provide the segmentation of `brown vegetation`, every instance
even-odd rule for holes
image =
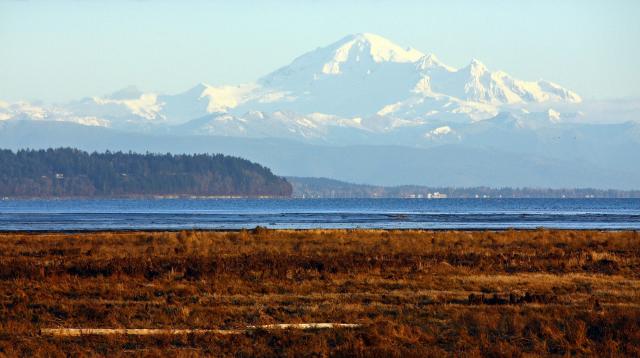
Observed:
[[[0,356],[70,355],[97,355],[188,356],[205,354],[219,356],[522,356],[543,355],[640,356],[640,234],[636,232],[564,231],[504,231],[500,232],[319,230],[307,231],[257,230],[234,232],[147,232],[64,234],[0,234]],[[62,337],[41,333],[48,328],[69,328],[243,330],[238,334],[89,335]],[[331,329],[305,330],[244,328],[285,323],[310,323],[314,322],[354,323],[362,326]]]

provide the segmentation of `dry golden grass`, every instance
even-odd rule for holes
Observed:
[[[640,234],[636,232],[562,231],[504,231],[498,232],[334,230],[281,231],[258,229],[238,232],[104,232],[80,234],[0,234],[0,355],[15,356],[53,355],[228,356],[522,356],[539,355],[640,356]],[[60,337],[40,333],[48,328],[227,330],[240,334],[169,334]],[[354,323],[359,327],[314,330],[244,329],[275,324],[299,324],[316,322]]]

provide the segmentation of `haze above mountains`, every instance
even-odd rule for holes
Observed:
[[[640,147],[640,128],[636,102],[587,102],[574,92],[548,80],[527,81],[518,79],[502,71],[493,71],[476,59],[460,69],[448,66],[434,55],[398,45],[380,36],[365,33],[352,35],[298,57],[291,63],[251,83],[237,85],[215,86],[202,83],[177,95],[144,93],[132,86],[103,97],[89,97],[63,104],[12,103],[0,102],[0,143],[9,148],[71,146],[89,150],[127,150],[171,152],[218,152],[245,157],[271,167],[277,174],[295,176],[321,176],[361,183],[392,185],[413,184],[447,186],[501,186],[637,188],[640,182],[640,166],[636,162]]]

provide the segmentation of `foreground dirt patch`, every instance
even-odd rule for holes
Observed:
[[[259,230],[236,232],[145,232],[66,234],[0,234],[0,355],[100,355],[185,356],[206,354],[218,356],[455,356],[590,355],[599,356],[640,355],[640,235],[636,232],[548,231],[467,232],[323,230],[303,231]],[[156,330],[147,335],[120,334],[69,336],[47,334],[47,329],[75,329]],[[311,322],[342,322],[360,325],[341,329],[291,329],[277,324],[305,324]],[[235,334],[209,334],[205,332],[228,331]]]

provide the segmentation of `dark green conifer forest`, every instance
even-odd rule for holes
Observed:
[[[0,197],[110,197],[174,195],[185,196],[290,196],[292,191],[291,186],[285,179],[275,175],[267,168],[244,159],[217,154],[174,155],[170,154],[144,154],[116,152],[90,153],[68,148],[41,150],[22,150],[15,152],[8,150],[0,150]]]

